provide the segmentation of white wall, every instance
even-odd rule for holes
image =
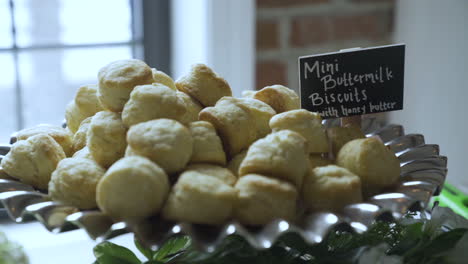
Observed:
[[[391,121],[405,125],[406,133],[421,133],[425,135],[426,143],[435,143],[440,145],[441,154],[448,156],[448,164],[449,170],[448,181],[468,194],[468,49],[468,0],[450,0],[446,1],[432,0],[415,0],[411,1],[399,0],[397,7],[395,42],[403,42],[407,44],[406,55],[404,110],[391,113]]]

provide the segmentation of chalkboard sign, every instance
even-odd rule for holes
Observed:
[[[398,110],[403,109],[404,64],[405,44],[394,45],[361,49],[354,49],[331,53],[300,57],[299,61],[300,79],[300,92],[302,108],[319,113],[324,118],[343,117]]]

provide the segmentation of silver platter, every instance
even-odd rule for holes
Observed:
[[[294,232],[302,236],[306,242],[313,244],[321,242],[332,228],[342,228],[359,233],[365,232],[374,221],[379,219],[386,220],[397,219],[403,216],[407,211],[418,211],[427,207],[431,197],[439,194],[445,180],[447,172],[447,158],[439,154],[439,146],[425,143],[424,136],[420,134],[405,134],[402,125],[390,125],[382,126],[374,119],[363,119],[362,127],[367,136],[379,136],[390,149],[395,152],[400,161],[401,169],[401,179],[397,186],[387,192],[370,197],[366,202],[348,205],[339,213],[324,212],[307,215],[299,222],[292,223],[279,219],[261,228],[253,228],[244,226],[234,221],[227,223],[223,226],[209,226],[167,221],[156,216],[139,223],[113,222],[109,217],[97,210],[85,211],[50,200],[47,194],[38,191],[29,186],[14,180],[0,179],[0,200],[10,218],[17,223],[36,218],[50,232],[59,233],[77,229],[84,229],[92,239],[100,241],[109,239],[126,233],[133,232],[138,240],[145,245],[156,248],[171,237],[179,235],[190,235],[193,245],[200,250],[207,251],[213,251],[220,242],[227,236],[233,234],[242,235],[254,248],[263,249],[271,247],[280,235],[290,232]],[[9,151],[10,145],[0,146],[0,159]],[[337,125],[338,119],[325,121],[327,127]]]

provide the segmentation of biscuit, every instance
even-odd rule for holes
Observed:
[[[227,166],[228,169],[231,170],[232,173],[237,176],[240,174],[238,173],[240,165],[246,156],[247,155],[247,151],[245,150],[235,155],[229,162]]]
[[[340,150],[336,160],[336,164],[347,169],[360,177],[365,194],[370,194],[378,192],[385,187],[391,186],[397,182],[400,176],[400,164],[398,159],[393,152],[386,147],[382,142],[375,138],[366,138],[364,139],[357,139],[347,142]]]
[[[287,130],[281,130],[281,131],[270,134],[264,138],[258,140],[251,145],[248,150],[245,158],[242,162],[239,168],[239,175],[242,176],[248,174],[259,174],[288,181],[294,184],[299,188],[301,186],[304,175],[308,172],[309,166],[309,162],[307,149],[308,149],[306,140],[299,134],[293,131]]]
[[[298,109],[285,112],[278,114],[271,118],[269,124],[274,133],[281,130],[288,129],[297,132],[307,140],[309,148],[309,153],[324,153],[329,151],[328,141],[326,133],[322,126],[322,119],[319,114],[302,109]]]
[[[185,114],[177,120],[186,125],[190,123],[190,122],[194,122],[198,120],[198,117],[199,113],[203,108],[197,101],[187,94],[183,92],[177,91],[176,93],[177,97],[181,103],[181,104],[185,106],[185,110],[186,108]]]
[[[300,107],[300,100],[297,94],[292,90],[284,86],[280,85],[271,85],[273,86],[268,86],[256,92],[253,98],[264,102],[271,106],[277,113],[280,113],[292,110],[299,109]]]
[[[72,147],[73,145],[73,151],[76,152],[80,150],[84,147],[86,146],[86,142],[87,134],[91,121],[92,117],[88,117],[82,121],[79,128],[76,132],[73,137],[73,141]]]
[[[127,136],[127,140],[131,150],[130,155],[140,155],[148,158],[164,169],[166,173],[171,174],[182,170],[187,164],[191,157],[193,149],[193,140],[189,130],[177,121],[169,119],[158,119],[145,122],[132,126],[129,130]]]
[[[155,83],[162,84],[168,87],[173,90],[177,90],[175,83],[172,78],[165,73],[154,68],[152,68],[152,74],[154,82]]]
[[[209,176],[214,177],[231,186],[232,186],[236,183],[237,179],[237,178],[229,169],[216,165],[208,164],[204,164],[198,163],[200,164],[193,164],[188,166],[185,171],[186,172],[192,171],[200,173],[200,174]]]
[[[289,183],[279,180],[255,174],[248,174],[238,180],[234,188],[238,190],[238,199],[234,211],[234,217],[241,223],[247,225],[264,225],[276,219],[294,220],[296,215],[296,204],[298,196],[296,188]]]
[[[78,130],[80,125],[82,121],[88,117],[83,113],[80,110],[76,105],[74,101],[71,101],[66,107],[65,112],[65,116],[67,127],[73,134]]]
[[[49,196],[54,200],[82,209],[91,209],[97,207],[96,200],[96,187],[98,182],[104,174],[105,170],[93,161],[85,158],[66,158],[59,162],[56,169],[52,174],[49,184]]]
[[[251,98],[253,99],[255,95],[256,91],[250,90],[243,90],[241,94],[243,98]]]
[[[315,167],[310,174],[305,177],[302,189],[302,197],[305,204],[310,211],[339,211],[345,206],[349,204],[362,202],[361,181],[359,177],[348,170],[334,165],[330,165],[323,167]]]
[[[255,123],[250,110],[246,107],[238,103],[238,99],[231,97],[223,97],[218,101],[214,107],[208,107],[202,110],[199,115],[199,120],[210,122],[215,128],[222,140],[226,153],[231,157],[245,149],[247,149],[257,138],[257,127]]]
[[[98,98],[103,108],[115,112],[121,112],[125,104],[130,97],[130,94],[135,86],[154,83],[152,69],[142,61],[135,59],[128,59],[126,60],[120,60],[112,62],[100,69],[98,75],[99,83],[98,94],[97,92]]]
[[[224,165],[226,164],[226,156],[222,144],[221,140],[217,134],[215,129],[211,123],[204,121],[191,122],[188,127],[191,133],[193,140],[193,150],[191,158],[189,163],[210,163]]]
[[[271,132],[269,124],[270,119],[276,114],[275,110],[265,103],[261,101],[255,99],[249,98],[240,98],[236,100],[240,105],[247,108],[251,114],[254,123],[256,127],[256,133],[257,131],[256,139],[261,138],[265,136]]]
[[[176,83],[177,89],[188,94],[194,98],[204,106],[213,106],[218,100],[224,96],[232,96],[232,92],[230,87],[228,83],[224,79],[220,77],[214,72],[210,68],[203,64],[196,64],[192,66],[190,73],[183,77],[179,79]]]
[[[35,135],[41,134],[45,134],[50,136],[62,147],[64,151],[67,156],[71,156],[73,153],[72,140],[73,136],[70,131],[59,126],[47,125],[39,125],[34,127],[24,129],[18,132],[17,132],[16,136],[17,140],[25,140]]]
[[[332,163],[332,161],[325,157],[320,154],[313,154],[309,155],[309,167],[311,170],[317,167],[321,167],[329,165],[333,164]]]
[[[365,138],[365,136],[360,127],[354,126],[351,126],[347,127],[332,127],[327,130],[328,137],[330,142],[332,151],[335,156],[336,156],[341,148],[348,142],[352,140],[361,138]]]
[[[61,159],[67,158],[61,146],[51,137],[45,134],[38,134],[28,138],[28,139],[16,142],[6,156],[1,160],[1,165],[5,172],[11,177],[18,179],[24,183],[40,189],[47,189],[50,178],[52,173]]]
[[[97,97],[97,93],[98,85],[86,85],[81,87],[80,87],[75,95],[74,100],[76,106],[84,116],[88,117],[92,116],[96,113],[103,110]]]
[[[106,214],[117,220],[138,221],[158,213],[162,207],[167,197],[170,188],[167,174],[158,166],[149,160],[143,157],[136,156],[134,157],[126,157],[113,164],[100,180],[96,189],[97,206]]]
[[[112,164],[123,156],[127,145],[126,140],[126,133],[127,131],[118,113],[106,111],[101,111],[92,117],[88,130],[87,137],[87,145],[94,160],[100,165],[105,168],[109,168]]]
[[[189,171],[181,174],[178,180],[172,189],[162,211],[162,216],[167,219],[194,223],[199,224],[209,224],[213,225],[225,223],[231,216],[233,208],[238,194],[234,188],[224,183],[217,178],[208,176],[193,171]]]
[[[155,84],[151,85],[146,85],[136,86],[130,95],[130,98],[123,108],[122,115],[122,122],[128,127],[140,123],[159,118],[180,119],[185,113],[185,107],[178,99],[176,95],[176,91],[172,90],[166,86],[161,84]]]
[[[84,147],[78,151],[74,153],[73,158],[84,158],[89,159],[95,162],[94,159],[91,154],[88,147],[86,146]]]

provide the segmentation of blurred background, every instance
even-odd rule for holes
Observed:
[[[346,48],[374,46],[406,42],[405,95],[404,110],[390,113],[386,117],[388,121],[405,125],[406,133],[420,133],[425,135],[427,142],[441,145],[441,154],[449,157],[449,182],[468,194],[468,177],[465,165],[468,142],[465,136],[468,130],[468,89],[465,79],[468,74],[468,1],[462,0],[439,1],[435,0],[237,0],[80,0],[0,0],[0,143],[7,142],[12,131],[42,123],[61,124],[65,107],[80,85],[96,83],[98,70],[110,61],[127,58],[142,58],[151,66],[166,72],[176,79],[188,71],[190,65],[199,61],[207,64],[228,80],[237,96],[245,89],[259,89],[267,85],[279,83],[298,91],[297,60],[299,56],[335,51]],[[23,228],[24,237],[29,235]]]

